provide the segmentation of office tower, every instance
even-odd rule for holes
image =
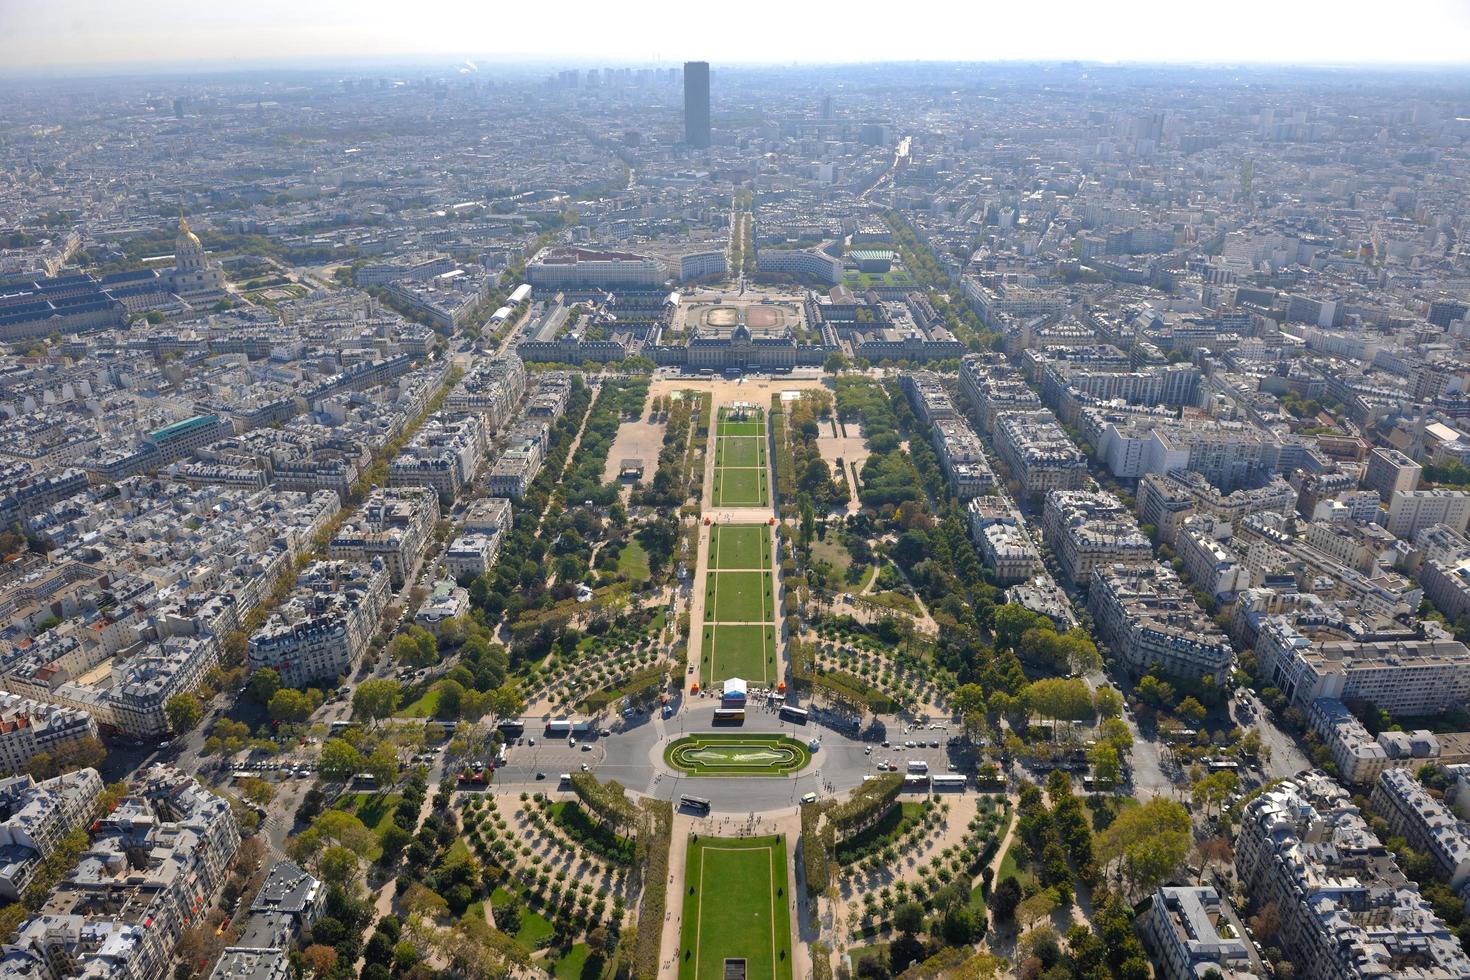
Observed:
[[[710,147],[710,105],[709,66],[707,62],[686,62],[684,66],[685,132],[685,142],[693,148],[704,149]]]

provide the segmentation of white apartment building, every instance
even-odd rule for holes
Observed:
[[[1222,980],[1246,980],[1253,977],[1249,952],[1243,936],[1222,934],[1223,916],[1221,898],[1213,887],[1165,886],[1156,890],[1141,930],[1155,956],[1156,976],[1163,980],[1199,980],[1211,967],[1219,972]]]
[[[1238,592],[1251,587],[1252,572],[1227,544],[1230,533],[1230,525],[1213,517],[1198,516],[1185,519],[1176,536],[1176,551],[1195,587],[1216,599],[1231,599]]]
[[[659,261],[651,257],[630,253],[589,248],[552,246],[542,250],[525,266],[528,283],[536,290],[545,290],[549,293],[560,290],[591,287],[606,288],[653,288],[662,285],[668,278],[667,272]]]
[[[73,870],[54,890],[45,912],[24,921],[0,958],[0,979],[79,977],[157,978],[167,976],[181,934],[197,923],[224,883],[241,838],[228,801],[205,790],[190,775],[162,766],[153,766],[134,782],[134,795],[124,798],[113,812],[100,818],[94,841]]]
[[[313,682],[334,682],[337,677],[350,673],[369,645],[390,598],[388,573],[384,562],[378,557],[369,562],[317,561],[298,575],[297,588],[249,640],[249,660],[252,671],[267,668],[276,670],[284,687],[302,688]]]
[[[376,557],[383,560],[388,570],[392,587],[399,588],[416,573],[428,544],[433,527],[440,514],[437,492],[427,487],[399,487],[376,489],[355,515],[343,524],[327,546],[329,558],[367,563]]]
[[[33,757],[42,752],[52,753],[86,738],[96,737],[98,733],[97,722],[88,711],[51,704],[7,693],[0,693],[0,770],[15,773],[22,772]]]
[[[1381,502],[1388,503],[1396,492],[1412,492],[1418,488],[1422,474],[1422,467],[1398,449],[1380,447],[1373,450],[1369,455],[1363,479],[1364,487],[1377,493]]]
[[[0,806],[8,815],[0,824],[0,897],[16,900],[20,898],[43,862],[67,834],[91,821],[104,785],[100,774],[93,768],[85,768],[37,783],[28,774],[0,780]]]
[[[1470,520],[1470,494],[1459,491],[1434,489],[1395,492],[1390,499],[1386,524],[1388,531],[1398,538],[1409,541],[1422,528],[1437,524],[1444,524],[1459,533],[1465,533]]]
[[[1094,569],[1119,563],[1154,561],[1151,543],[1138,529],[1127,509],[1111,494],[1101,491],[1075,490],[1054,490],[1047,494],[1042,521],[1044,540],[1055,556],[1063,572],[1078,587],[1087,587]]]
[[[1403,837],[1413,846],[1428,853],[1449,881],[1450,888],[1458,892],[1470,879],[1470,827],[1458,819],[1446,805],[1432,796],[1422,784],[1404,769],[1390,769],[1380,774],[1374,785],[1371,800],[1376,810],[1389,824],[1395,834]]]
[[[1028,581],[1039,563],[1039,556],[1025,531],[1009,511],[977,497],[969,501],[967,510],[971,537],[985,564],[995,572],[998,584],[1010,584]]]
[[[1470,650],[1456,640],[1404,637],[1354,639],[1313,616],[1301,620],[1289,615],[1269,616],[1262,623],[1255,649],[1260,668],[1290,702],[1306,711],[1317,699],[1366,700],[1396,716],[1422,716],[1443,711],[1470,698]]]
[[[1470,977],[1470,962],[1454,935],[1436,915],[1361,816],[1345,789],[1317,771],[1277,784],[1246,805],[1235,844],[1235,870],[1253,911],[1273,904],[1282,918],[1276,941],[1300,977],[1350,980],[1411,975],[1422,979]],[[1397,965],[1413,963],[1412,973],[1403,973]]]
[[[1134,674],[1144,674],[1154,667],[1167,674],[1197,681],[1208,679],[1217,684],[1224,684],[1235,659],[1232,646],[1205,615],[1169,568],[1152,562],[1098,567],[1093,572],[1087,603],[1099,636]]]
[[[1023,496],[1034,499],[1054,490],[1076,490],[1084,485],[1086,478],[1086,459],[1058,424],[1050,411],[1044,409],[1034,412],[1002,412],[996,418],[995,442],[997,453]]]
[[[444,553],[445,568],[452,577],[459,580],[476,578],[486,573],[494,564],[500,548],[503,532],[497,530],[491,533],[472,533],[460,535],[449,544]]]
[[[787,275],[815,279],[828,284],[835,285],[843,280],[842,262],[819,250],[762,248],[757,251],[756,266],[758,272]]]

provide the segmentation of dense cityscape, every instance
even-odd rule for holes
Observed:
[[[547,978],[589,980],[1470,978],[1470,244],[1470,84],[1460,72],[1058,63],[797,65],[567,63],[536,66],[434,65],[0,79],[0,978]]]

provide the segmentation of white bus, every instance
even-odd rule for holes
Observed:
[[[929,771],[929,766],[927,762],[922,760],[910,760],[907,764],[907,771],[911,774],[927,774]]]
[[[711,808],[711,804],[709,800],[689,795],[684,795],[680,797],[679,803],[680,807],[690,809],[703,814],[709,813]]]
[[[959,774],[935,774],[931,779],[932,788],[937,791],[944,790],[964,790],[966,783],[966,777]]]

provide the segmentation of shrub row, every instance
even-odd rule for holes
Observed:
[[[849,798],[831,811],[829,817],[836,835],[845,838],[861,830],[869,824],[882,818],[896,802],[903,786],[903,775],[899,773],[882,773],[865,782],[854,791]]]
[[[649,819],[650,828],[639,836],[639,866],[644,870],[638,913],[638,931],[632,973],[635,980],[655,980],[659,973],[662,925],[667,902],[667,885],[670,847],[672,842],[673,804],[663,800],[644,800],[642,806]]]
[[[831,823],[821,824],[821,816],[833,806],[831,800],[814,803],[802,804],[800,808],[802,853],[807,892],[813,899],[824,893],[830,882],[832,857],[835,849],[834,834]]]
[[[573,773],[571,777],[571,789],[591,814],[614,828],[632,829],[639,824],[638,808],[626,797],[623,786],[615,781],[601,783],[590,773]]]

